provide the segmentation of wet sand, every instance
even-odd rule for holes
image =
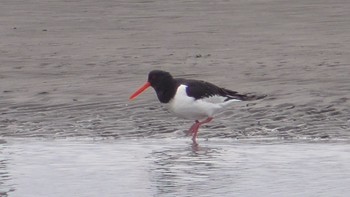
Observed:
[[[176,119],[160,107],[153,91],[149,91],[134,102],[128,102],[128,96],[146,80],[147,74],[152,69],[168,70],[176,76],[203,79],[240,92],[253,92],[270,95],[260,102],[239,105],[216,120],[203,131],[199,136],[245,137],[258,136],[283,137],[348,138],[350,122],[349,98],[350,68],[350,26],[348,22],[350,5],[347,0],[325,1],[311,0],[298,2],[278,1],[135,1],[90,1],[10,1],[1,3],[0,9],[1,23],[0,109],[1,117],[0,124],[2,136],[36,136],[56,137],[79,136],[110,136],[114,137],[155,136],[163,137],[162,133],[188,129],[191,122]]]

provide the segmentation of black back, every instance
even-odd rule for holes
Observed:
[[[249,96],[240,94],[238,92],[219,87],[211,83],[199,80],[191,80],[179,78],[176,78],[178,79],[174,79],[180,84],[184,84],[188,86],[188,87],[186,91],[188,95],[195,98],[196,100],[217,95],[218,96],[226,97],[225,101],[227,101],[233,99],[242,100],[242,101],[246,100],[250,100]]]

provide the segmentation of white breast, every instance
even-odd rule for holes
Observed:
[[[167,108],[178,116],[184,118],[194,120],[198,120],[203,119],[208,117],[212,117],[216,114],[223,111],[225,107],[231,103],[240,100],[233,100],[225,101],[226,97],[218,96],[214,96],[202,99],[195,100],[193,97],[189,97],[186,93],[187,85],[180,85],[178,88],[174,98],[167,104]]]

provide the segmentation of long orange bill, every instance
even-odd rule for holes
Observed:
[[[151,84],[148,82],[145,83],[145,84],[134,93],[131,95],[129,99],[132,100],[135,98],[149,87],[150,87]]]

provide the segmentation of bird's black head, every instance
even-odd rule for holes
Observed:
[[[151,86],[156,90],[165,85],[168,84],[173,81],[173,77],[168,72],[160,70],[154,70],[150,72],[148,76],[148,82],[150,82]]]
[[[173,78],[168,72],[159,70],[154,70],[149,73],[148,77],[148,81],[153,88],[155,89],[157,96],[160,101],[160,102],[165,103],[169,102],[171,98],[175,95],[176,89],[176,82]]]
[[[159,70],[154,70],[149,73],[147,82],[135,92],[131,95],[129,99],[132,100],[142,93],[143,92],[150,86],[152,86],[156,92],[157,94],[158,99],[163,103],[167,103],[172,99],[175,94],[177,86],[176,80],[167,72]]]

